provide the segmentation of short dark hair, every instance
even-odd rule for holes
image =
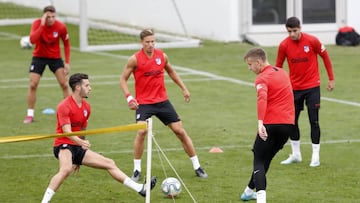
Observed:
[[[55,13],[56,11],[55,7],[52,5],[48,5],[50,6],[46,6],[43,10],[43,13],[50,12]]]
[[[245,54],[243,59],[246,60],[249,58],[256,59],[260,59],[264,62],[267,61],[267,55],[265,50],[259,47],[254,47],[256,48],[250,48],[252,49],[248,50],[246,54]]]
[[[285,23],[286,28],[300,28],[300,20],[296,17],[291,17],[287,19],[286,24]]]
[[[145,37],[154,35],[154,30],[152,29],[145,29],[141,31],[140,36],[140,38],[142,41]]]
[[[89,76],[87,74],[81,73],[76,73],[72,75],[71,75],[69,79],[69,86],[71,87],[72,91],[74,91],[76,86],[77,85],[81,84],[83,79],[89,79]]]

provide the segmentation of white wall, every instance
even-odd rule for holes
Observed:
[[[176,5],[181,15],[186,28],[189,34],[193,36],[218,40],[225,41],[239,40],[238,33],[238,0],[195,0],[176,0]],[[96,5],[91,3],[91,0],[88,0],[89,16],[93,16],[97,18],[108,16],[108,19],[112,19],[117,22],[129,24],[134,26],[151,27],[164,31],[168,31],[174,33],[183,32],[182,25],[177,15],[176,9],[171,0],[157,0],[153,1],[145,0],[107,0],[105,4]]]
[[[360,6],[360,1],[358,0],[347,0],[347,17],[348,21],[347,25],[354,27],[356,31],[360,33],[360,14],[359,10]]]

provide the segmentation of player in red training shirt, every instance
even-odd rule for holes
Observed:
[[[120,87],[125,95],[130,109],[136,110],[136,122],[146,122],[147,119],[154,115],[161,120],[162,123],[170,128],[180,140],[185,151],[190,158],[196,175],[205,179],[208,175],[200,165],[196,152],[191,139],[183,127],[180,119],[174,108],[168,99],[165,86],[164,75],[164,69],[172,80],[181,88],[186,102],[190,102],[190,94],[187,88],[169,62],[167,55],[160,50],[155,48],[155,37],[152,29],[145,29],[140,33],[140,37],[142,45],[142,49],[137,52],[129,58],[120,78]],[[134,169],[133,180],[138,181],[141,174],[141,159],[144,148],[144,141],[146,134],[146,130],[138,130],[134,144]],[[131,96],[127,82],[132,72],[135,80],[135,98]]]
[[[27,98],[27,115],[24,120],[25,125],[34,121],[34,109],[36,101],[36,93],[40,79],[45,69],[46,65],[48,65],[50,69],[54,74],[63,92],[64,99],[70,94],[67,82],[67,76],[70,70],[70,45],[68,32],[65,24],[56,19],[56,11],[54,6],[48,6],[43,9],[43,16],[33,22],[31,29],[30,38],[31,43],[35,45],[31,64],[29,69],[30,77],[30,83]],[[60,44],[60,38],[64,44],[65,60],[65,65],[61,57]]]
[[[295,109],[294,104],[294,98],[289,77],[285,70],[270,65],[267,59],[266,52],[260,48],[252,48],[245,54],[244,59],[248,65],[249,70],[253,72],[257,75],[255,82],[255,86],[257,93],[257,101],[258,123],[257,135],[253,147],[254,158],[252,175],[248,184],[241,196],[241,200],[246,201],[254,199],[257,199],[257,203],[266,203],[266,174],[270,166],[271,161],[279,150],[281,150],[294,130]]]
[[[316,167],[320,165],[320,131],[319,120],[320,98],[320,79],[319,68],[317,59],[318,55],[322,58],[328,75],[327,91],[331,91],[334,89],[335,83],[330,56],[325,48],[318,39],[314,36],[301,32],[300,20],[295,17],[291,17],[286,21],[286,26],[289,36],[282,41],[279,46],[276,64],[277,67],[283,67],[284,60],[287,59],[291,81],[294,93],[295,107],[295,133],[290,136],[290,140],[292,151],[288,159],[281,162],[281,164],[288,164],[301,162],[302,158],[300,150],[300,132],[298,124],[300,113],[304,108],[304,103],[306,104],[311,128],[312,154],[310,165],[312,167]]]
[[[94,168],[107,170],[110,175],[117,181],[136,191],[142,196],[146,196],[146,188],[145,184],[140,184],[135,182],[120,170],[116,165],[114,161],[90,150],[91,144],[84,136],[75,136],[55,138],[53,151],[55,156],[59,161],[59,172],[53,176],[43,197],[42,203],[48,203],[66,178],[73,172],[77,173],[82,165],[88,166]],[[73,92],[70,96],[64,99],[57,107],[57,133],[68,133],[85,130],[87,126],[89,117],[91,113],[90,104],[84,99],[88,97],[91,90],[89,79],[87,74],[77,73],[70,77],[69,84]],[[151,178],[151,190],[156,184],[156,177]]]

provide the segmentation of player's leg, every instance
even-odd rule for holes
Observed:
[[[118,168],[113,160],[109,158],[103,156],[90,150],[87,150],[82,161],[82,164],[93,168],[102,169],[107,170],[110,175],[116,180],[121,183],[134,190],[144,196],[146,193],[145,188],[146,190],[145,184],[141,184],[137,183],[131,179],[122,171]],[[157,181],[156,177],[153,177],[151,181],[151,189],[156,186],[156,181]]]
[[[70,92],[68,84],[67,75],[66,75],[64,70],[65,70],[63,61],[60,59],[50,59],[49,62],[49,67],[50,69],[54,74],[62,90],[64,99],[70,95]]]
[[[145,138],[147,134],[147,130],[141,129],[143,130],[138,130],[134,141],[133,151],[134,161],[133,159],[134,165],[133,174],[131,178],[131,179],[137,182],[140,180],[141,176],[141,163],[142,155],[144,150],[144,146]],[[140,121],[137,123],[143,123],[146,121]]]
[[[68,149],[60,149],[60,147],[59,147],[57,152],[55,153],[58,153],[59,165],[59,171],[53,176],[43,197],[42,202],[43,203],[48,203],[66,178],[70,175],[73,170],[72,157],[72,152]]]
[[[131,179],[137,182],[140,180],[141,176],[141,161],[144,149],[144,144],[145,138],[147,134],[147,130],[141,129],[143,130],[138,130],[134,140],[133,153],[134,158],[133,160],[134,166],[133,173],[131,177]],[[136,118],[135,118],[137,123],[145,123],[147,119],[151,117],[153,114],[154,109],[153,105],[142,105],[140,104],[138,109],[137,109],[135,114]]]
[[[44,71],[46,65],[43,60],[35,57],[33,57],[29,70],[29,81],[30,79],[29,86],[27,96],[27,115],[24,120],[24,123],[27,124],[32,123],[34,119],[34,109],[36,101],[36,94],[40,79]]]
[[[195,148],[193,144],[192,140],[188,135],[184,128],[183,129],[182,122],[180,121],[176,121],[178,122],[175,122],[168,124],[169,128],[171,129],[181,142],[184,149],[187,154],[192,162],[194,170],[195,170],[195,174],[199,177],[203,178],[207,178],[208,176],[204,169],[200,166],[200,163],[197,155],[196,154]]]
[[[265,141],[260,138],[257,134],[254,144],[253,149],[254,158],[253,165],[253,177],[254,185],[256,189],[256,196],[253,195],[247,196],[251,199],[257,199],[257,202],[264,202],[266,199],[266,184],[267,186],[265,163],[267,163],[267,157],[269,153],[269,149],[271,149],[271,135],[268,131],[268,139]]]
[[[295,127],[294,131],[290,135],[290,143],[292,151],[292,152],[288,158],[288,159],[282,161],[281,164],[286,164],[297,163],[302,161],[302,157],[300,147],[300,131],[298,123],[301,111],[304,109],[305,93],[307,92],[303,91],[294,91],[294,95],[295,115]]]
[[[311,129],[312,152],[312,157],[310,165],[312,167],[316,167],[320,165],[320,154],[319,156],[320,150],[320,130],[319,119],[320,99],[320,89],[318,86],[317,88],[313,88],[308,95],[306,102],[307,107],[308,111],[308,115]]]
[[[173,132],[181,142],[184,149],[187,154],[192,162],[195,172],[196,176],[200,177],[201,178],[206,178],[209,176],[208,175],[205,171],[200,165],[200,163],[194,146],[192,140],[183,127],[182,122],[179,118],[179,117],[173,106],[170,102],[171,101],[167,101],[162,103],[162,108],[157,112],[156,116],[161,120],[163,124],[168,126]]]

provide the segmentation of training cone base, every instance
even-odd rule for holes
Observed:
[[[213,147],[208,151],[211,153],[223,153],[223,150],[221,148],[217,147]]]

